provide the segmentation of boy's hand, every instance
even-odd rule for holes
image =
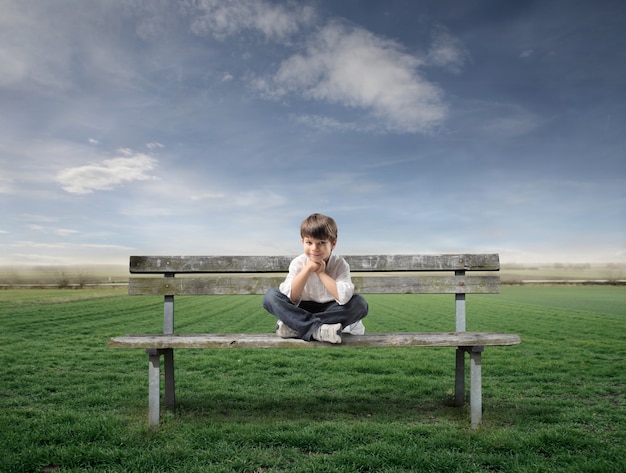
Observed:
[[[324,261],[322,260],[316,260],[309,258],[306,265],[305,269],[311,273],[316,273],[321,274],[319,273],[325,272],[326,265]]]
[[[337,300],[340,298],[337,290],[337,284],[335,280],[326,273],[326,262],[322,259],[318,259],[308,258],[304,270],[299,275],[295,277],[292,283],[292,289],[291,296],[293,301],[299,300],[304,286],[309,276],[313,273],[317,274],[322,283],[333,297]],[[300,291],[293,291],[295,286]]]
[[[314,272],[318,274],[325,273],[326,269],[326,264],[324,260],[320,260],[320,261],[315,262],[318,263],[318,267]]]

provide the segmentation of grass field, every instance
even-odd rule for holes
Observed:
[[[0,290],[0,472],[86,471],[107,472],[396,472],[407,471],[484,472],[626,472],[626,286],[534,287],[504,287],[500,296],[468,296],[468,330],[498,331],[521,334],[521,346],[487,348],[483,357],[484,423],[477,431],[470,430],[468,409],[449,407],[454,385],[454,349],[254,350],[177,350],[177,410],[163,414],[161,427],[156,432],[147,427],[147,358],[141,350],[107,349],[109,336],[162,331],[162,302],[159,298],[127,297],[124,289],[72,290]],[[215,296],[177,300],[177,332],[270,332],[274,320],[260,308],[260,296],[228,297]],[[367,296],[371,309],[365,325],[369,331],[438,331],[454,329],[453,296]]]

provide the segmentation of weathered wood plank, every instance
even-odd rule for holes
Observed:
[[[203,277],[165,278],[143,277],[129,278],[128,295],[241,295],[264,294],[272,287],[278,287],[284,280],[284,276],[270,277],[264,277],[260,276],[254,277],[223,275],[225,276]]]
[[[352,280],[355,285],[355,290],[360,293],[367,294],[498,294],[500,289],[500,278],[496,276],[454,276],[436,275],[430,276],[410,275],[390,275],[384,276],[353,276]]]
[[[220,273],[241,272],[245,273],[282,272],[288,271],[289,264],[293,257],[287,256],[130,256],[130,272],[151,274],[168,272],[175,273],[210,273],[215,272]]]
[[[344,257],[349,264],[352,272],[389,271],[452,271],[456,270],[475,271],[496,271],[500,269],[499,254],[459,254],[455,255],[449,254],[436,255],[420,254],[412,255],[348,255]]]
[[[293,256],[130,256],[130,272],[135,274],[142,273],[146,274],[167,273],[188,273],[273,272],[286,272]],[[459,254],[457,255],[344,255],[353,272],[398,271],[451,271],[455,270],[476,271],[496,271],[500,269],[499,254]]]
[[[521,344],[519,335],[484,332],[402,332],[400,333],[371,333],[359,336],[351,335],[344,335],[342,344],[337,345],[321,342],[307,342],[300,339],[283,339],[273,334],[206,334],[184,335],[130,335],[122,337],[114,337],[109,340],[109,348],[145,348],[154,349],[177,348],[318,348],[341,347],[446,347],[471,346],[508,346]]]
[[[277,288],[284,279],[284,276],[239,276],[219,275],[221,276],[168,278],[158,277],[129,277],[129,287],[128,291],[130,295],[232,295],[265,294],[269,288]],[[357,276],[352,278],[356,291],[365,294],[451,294],[455,293],[470,294],[493,294],[499,292],[499,278],[495,276],[436,276],[402,275],[390,276]]]

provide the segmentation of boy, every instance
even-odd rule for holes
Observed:
[[[364,334],[364,327],[360,321],[367,315],[368,305],[364,298],[354,293],[354,286],[351,280],[349,265],[344,259],[332,253],[337,243],[337,227],[334,219],[316,212],[302,222],[300,230],[304,253],[290,261],[288,276],[278,289],[273,288],[266,293],[263,303],[264,308],[279,319],[276,328],[276,334],[283,338],[300,338],[307,341],[315,340],[333,343],[341,343],[341,331]]]

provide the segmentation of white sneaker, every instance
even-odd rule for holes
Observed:
[[[319,341],[327,342],[335,344],[340,344],[342,341],[341,334],[342,326],[341,322],[336,324],[324,324],[319,327],[315,332],[313,338]]]
[[[299,333],[289,327],[279,320],[277,323],[276,328],[276,335],[282,338],[299,338]]]
[[[364,324],[361,322],[363,321],[359,321],[355,323],[347,326],[343,329],[343,333],[345,333],[355,335],[364,335],[365,333],[365,329]]]

